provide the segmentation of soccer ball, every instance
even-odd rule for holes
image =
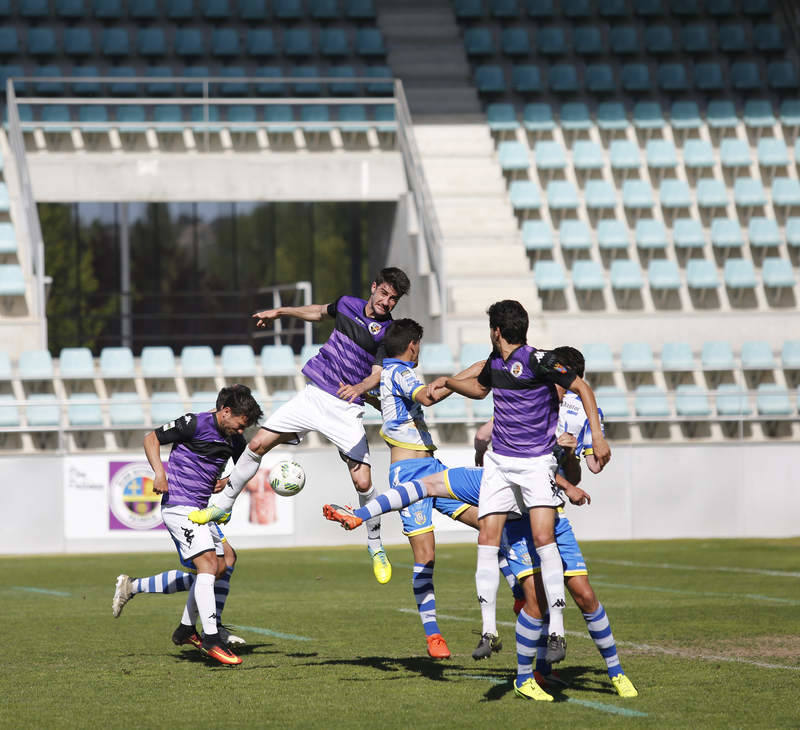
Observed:
[[[299,463],[292,461],[287,460],[276,463],[272,468],[270,472],[270,485],[274,492],[282,496],[293,496],[299,493],[303,488],[305,484],[305,473],[303,468]]]

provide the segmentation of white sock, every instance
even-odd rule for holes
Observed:
[[[548,602],[550,617],[549,633],[564,637],[563,611],[566,605],[565,600],[563,564],[556,543],[550,544],[535,548],[540,559],[542,580]]]
[[[213,500],[213,504],[226,512],[231,510],[235,500],[244,487],[257,473],[262,457],[247,447],[240,457],[230,475],[228,483],[222,491]]]
[[[196,581],[191,584],[181,620],[181,624],[194,627],[196,623],[198,615],[197,607],[194,593]]]
[[[498,558],[498,547],[489,545],[478,545],[478,554],[477,569],[475,574],[477,594],[482,616],[482,634],[497,634],[496,619],[496,598],[499,585]]]
[[[381,521],[380,516],[376,516],[365,521],[365,525],[367,529],[367,546],[372,552],[382,549],[382,544],[380,531]],[[373,484],[367,492],[357,491],[359,502],[359,506],[362,507],[376,497],[376,491]]]
[[[204,634],[217,634],[216,607],[216,603],[214,591],[215,575],[207,573],[198,573],[194,587],[195,595],[195,599],[200,617]]]

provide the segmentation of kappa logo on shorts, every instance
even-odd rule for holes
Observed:
[[[515,377],[520,377],[522,373],[523,369],[523,365],[519,362],[515,362],[510,369],[510,373]]]
[[[187,545],[190,547],[194,538],[194,533],[192,528],[182,528]]]
[[[369,332],[373,335],[375,335],[379,333],[381,329],[381,325],[379,323],[375,322],[371,322],[368,327]]]

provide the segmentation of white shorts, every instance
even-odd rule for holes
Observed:
[[[188,514],[198,508],[191,506],[173,506],[162,508],[162,518],[175,544],[182,563],[190,566],[193,559],[202,553],[213,549],[217,556],[224,556],[223,539],[221,533],[215,524],[199,525],[188,520]]]
[[[487,452],[484,457],[484,469],[481,485],[479,501],[479,518],[494,513],[508,513],[520,516],[532,507],[558,507],[563,505],[563,500],[560,496],[554,480],[557,464],[556,458],[551,454],[535,457],[515,457],[500,455],[493,452]]]
[[[364,406],[346,401],[324,391],[315,385],[308,382],[305,389],[270,415],[262,428],[279,433],[293,433],[298,435],[298,443],[308,431],[317,431],[333,443],[343,455],[355,461],[369,465],[369,448],[363,424]]]

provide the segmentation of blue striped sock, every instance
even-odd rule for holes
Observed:
[[[436,606],[433,579],[434,563],[424,564],[415,563],[413,568],[412,583],[414,595],[420,616],[426,636],[440,633],[436,618]]]
[[[549,633],[549,613],[546,613],[543,619],[542,631],[537,646],[537,653],[536,670],[545,676],[549,675],[552,671],[552,667],[545,659],[547,645],[547,641]]]
[[[195,574],[177,570],[170,570],[150,577],[138,578],[132,579],[132,594],[143,593],[159,593],[170,594],[183,591],[188,591],[192,585],[195,579]]]
[[[410,481],[393,486],[360,508],[353,510],[355,515],[365,521],[382,514],[392,511],[398,511],[412,503],[423,499],[427,494],[425,487],[418,481]]]
[[[214,585],[214,589],[216,605],[217,620],[217,624],[222,624],[222,614],[230,589],[230,582],[235,566],[229,566],[221,577],[217,578]]]
[[[523,608],[518,615],[516,626],[516,643],[518,667],[517,672],[517,683],[521,684],[533,676],[533,661],[542,632],[543,624],[541,620],[530,617]]]
[[[610,628],[610,624],[602,604],[598,604],[598,609],[592,614],[583,614],[590,635],[606,663],[609,677],[613,678],[623,672],[617,652],[616,644]]]

